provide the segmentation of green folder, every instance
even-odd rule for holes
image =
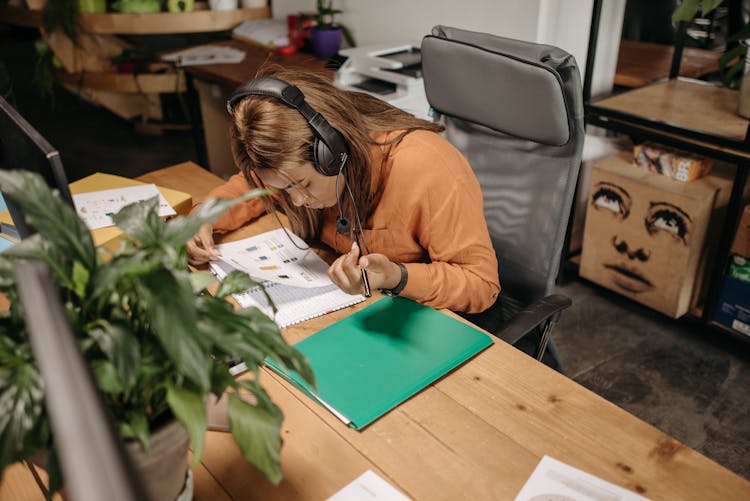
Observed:
[[[493,343],[491,337],[475,328],[438,311],[402,297],[386,297],[295,344],[296,348],[307,357],[315,373],[317,385],[317,392],[303,381],[296,373],[285,371],[268,358],[266,364],[355,429],[361,429],[449,372]]]

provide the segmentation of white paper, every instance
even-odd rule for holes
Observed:
[[[294,247],[282,228],[234,242],[217,245],[218,249],[224,254],[221,260],[210,262],[211,272],[220,278],[225,277],[233,269],[238,269],[247,273],[255,280],[263,285],[263,289],[256,287],[232,296],[243,309],[254,306],[273,319],[279,327],[287,327],[361,302],[366,299],[360,294],[347,294],[331,281],[325,271],[329,267],[318,255],[311,251],[304,251]],[[273,263],[277,258],[282,260],[279,268],[271,271],[280,274],[283,265],[284,276],[296,278],[281,279],[284,282],[275,282],[261,278],[252,269],[259,264]],[[275,315],[266,295],[270,296],[277,309]],[[298,236],[289,233],[299,244],[305,244]],[[312,267],[315,272],[323,275],[312,277],[311,263],[316,263]],[[316,287],[307,286],[312,282],[323,284]],[[264,249],[268,250],[269,257],[262,259],[258,256],[266,256]],[[293,261],[290,256],[304,256]],[[245,253],[251,254],[252,258],[241,255]],[[252,259],[244,264],[240,262],[246,259]],[[296,283],[302,283],[304,287],[297,287]],[[281,255],[270,258],[273,253]]]
[[[245,56],[245,52],[237,48],[209,44],[195,47],[163,55],[162,60],[174,62],[178,66],[186,66],[208,64],[231,64],[238,63],[244,60]]]
[[[289,45],[289,40],[287,34],[287,24],[286,19],[261,19],[259,20],[246,20],[235,27],[232,31],[232,37],[246,40],[264,45],[280,46]]]
[[[328,499],[327,501],[409,501],[410,498],[407,497],[378,475],[370,470],[367,471]]]
[[[644,497],[545,455],[516,497],[514,501],[649,501]]]
[[[304,241],[290,232],[288,237],[283,229],[276,229],[257,236],[233,242],[217,245],[216,247],[221,253],[220,260],[247,273],[254,279],[258,281],[269,281],[291,286],[308,288],[330,286],[332,282],[327,275],[328,266],[312,249],[302,250],[294,245],[290,239],[294,239],[297,245],[302,248],[308,247]]]
[[[111,215],[118,213],[126,205],[159,196],[159,216],[166,216],[175,215],[176,213],[153,183],[135,186],[106,190],[101,190],[73,195],[74,205],[79,216],[85,223],[90,230],[111,226],[115,226]]]

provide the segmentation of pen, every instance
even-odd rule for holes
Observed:
[[[364,296],[367,298],[371,297],[371,290],[369,282],[368,275],[365,269],[361,267],[361,276],[363,284],[364,292]],[[355,236],[357,245],[360,249],[360,254],[361,256],[363,251],[359,242],[359,238]]]
[[[364,296],[368,298],[371,297],[371,291],[368,276],[366,270],[363,268],[361,268],[362,279],[364,288]]]

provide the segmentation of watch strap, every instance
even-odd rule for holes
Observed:
[[[403,263],[396,263],[399,267],[401,271],[401,277],[399,282],[394,288],[390,289],[378,289],[382,294],[390,296],[398,296],[402,292],[406,285],[408,280],[408,271]]]

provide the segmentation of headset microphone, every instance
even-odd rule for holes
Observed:
[[[346,217],[339,216],[336,221],[336,233],[344,235],[349,235],[351,231],[351,225],[349,221]]]

